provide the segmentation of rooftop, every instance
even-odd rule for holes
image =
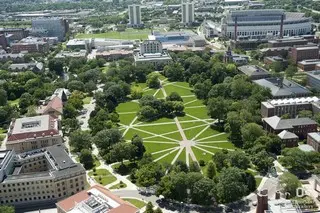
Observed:
[[[263,121],[267,123],[269,125],[275,130],[280,130],[291,129],[295,126],[306,125],[315,125],[318,123],[313,120],[309,118],[303,118],[285,119],[281,119],[280,117],[276,116],[271,116],[273,117],[263,118]]]
[[[274,78],[266,78],[268,79],[263,79],[252,81],[255,83],[259,85],[270,89],[273,96],[276,97],[280,97],[301,96],[305,96],[311,94],[309,90],[302,86],[292,81],[286,80],[288,79]]]
[[[93,212],[110,213],[135,213],[139,211],[138,209],[127,202],[123,200],[102,186],[100,185],[93,185],[90,189],[82,191],[68,198],[57,203],[57,207],[68,213],[89,213]]]
[[[43,137],[51,135],[55,135],[59,134],[57,119],[49,115],[40,115],[42,116],[27,117],[23,118],[19,118],[13,121],[8,131],[8,135],[7,142],[9,142],[19,140],[25,140],[31,138],[39,137]]]
[[[320,59],[308,59],[310,60],[305,60],[298,62],[298,64],[307,65],[309,65],[320,64]]]
[[[268,210],[266,210],[266,213],[299,213],[301,212],[299,207],[294,203],[290,200],[281,199],[278,199],[274,200],[269,200],[268,203]]]
[[[284,105],[301,104],[308,104],[314,102],[319,102],[320,100],[319,98],[314,96],[315,97],[306,97],[294,98],[278,99],[268,100],[267,102],[272,105],[274,106],[281,105],[281,106]]]
[[[278,134],[279,138],[284,139],[295,139],[299,137],[295,134],[289,131],[285,130],[284,130]]]
[[[301,46],[298,46],[294,47],[294,49],[299,50],[319,50],[319,47],[316,45],[305,45]]]
[[[242,66],[238,67],[238,70],[245,74],[245,75],[250,76],[251,76],[268,75],[269,73],[264,69],[258,66],[252,65],[245,65],[247,66]]]
[[[310,137],[314,140],[320,143],[320,132],[310,132],[312,133],[308,133],[308,137]]]

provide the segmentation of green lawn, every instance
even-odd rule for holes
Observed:
[[[258,177],[255,178],[256,182],[256,187],[258,188],[262,180],[262,178]]]
[[[133,120],[136,116],[136,113],[132,113],[128,114],[119,114],[120,123],[125,125],[129,125]]]
[[[191,122],[180,122],[182,128],[185,129],[196,126],[203,125],[205,126],[201,126],[204,128],[207,127],[204,125],[207,125],[205,122],[201,121],[193,121]]]
[[[211,118],[207,115],[207,110],[204,106],[203,108],[185,108],[184,111],[185,113],[200,119],[207,119]]]
[[[188,102],[185,103],[185,107],[188,108],[188,107],[201,106],[205,107],[205,105],[204,105],[202,100],[199,100],[194,98],[195,101],[191,102],[192,100]]]
[[[212,155],[201,150],[195,147],[192,147],[192,149],[198,161],[200,160],[204,160],[206,162],[212,160]]]
[[[154,95],[157,90],[158,89],[151,89],[143,91],[143,95]],[[160,91],[159,90],[159,92],[160,92]]]
[[[214,146],[210,147],[210,145],[208,146],[207,144],[205,147],[200,145],[197,146],[212,153],[220,152],[221,150],[222,149],[218,149],[215,147]],[[211,153],[206,153],[209,154]],[[219,146],[218,148],[220,148]]]
[[[125,102],[127,103],[122,103],[117,106],[116,110],[118,113],[133,112],[137,112],[139,109],[140,108],[138,103],[134,102]]]
[[[92,171],[89,172],[89,176],[93,177],[96,181],[102,185],[107,185],[117,180],[117,178],[111,174],[108,170],[104,169],[97,169],[95,173]]]
[[[86,97],[82,100],[84,104],[90,104],[92,97],[88,97],[90,96]]]
[[[98,158],[96,157],[98,156],[93,155],[94,161],[94,168],[96,168],[100,166],[101,164]],[[80,162],[78,155],[75,160],[78,162]]]
[[[153,135],[143,132],[139,131],[135,129],[129,129],[124,137],[126,140],[131,140],[133,136],[137,134],[138,135],[143,138],[152,136]]]
[[[205,128],[206,127],[195,127],[197,128],[193,128],[188,130],[184,130],[184,132],[188,140],[190,140],[196,136],[199,132]]]
[[[146,203],[143,201],[136,199],[128,198],[124,198],[122,199],[130,203],[136,207],[140,209],[146,206]]]
[[[11,101],[10,99],[8,102],[11,106],[18,105],[19,104],[19,100],[21,99],[16,99]]]
[[[138,40],[143,40],[147,39],[149,34],[150,34],[150,30],[126,30],[125,32],[109,31],[109,32],[94,34],[78,34],[77,33],[76,38],[80,39],[83,38],[103,38],[118,39],[122,39],[135,40],[140,39]]]
[[[185,104],[194,100],[197,100],[195,96],[193,97],[182,97],[184,104]]]
[[[207,129],[198,136],[197,139],[200,139],[205,138],[219,134],[220,132],[209,127],[208,129]],[[220,141],[220,138],[223,138],[223,136],[221,135],[216,136],[211,138],[205,139],[208,141],[217,141],[217,137]],[[226,135],[223,140],[227,140],[226,137],[228,135],[224,134],[223,135]]]
[[[136,127],[142,130],[150,132],[156,134],[160,134],[176,131],[178,130],[176,124],[166,124],[164,125],[145,126],[142,126]]]
[[[206,139],[201,141],[202,142],[210,141],[208,142],[215,141],[228,141],[228,134],[223,134],[219,135],[212,137]],[[199,138],[198,139],[202,138],[206,138],[201,134]],[[207,135],[210,136],[210,135],[211,134]],[[215,135],[217,134],[212,134]]]
[[[183,88],[174,86],[175,85],[171,84],[169,85],[165,85],[164,88],[168,96],[169,95],[171,94],[169,93],[176,92],[181,96],[193,95],[192,91],[188,89]]]
[[[184,147],[183,151],[182,151],[177,159],[177,161],[180,160],[178,161],[186,162],[186,151]]]
[[[164,94],[163,94],[162,90],[158,90],[160,91],[154,96],[159,99],[163,99],[164,98]]]
[[[6,129],[0,128],[0,134],[4,134],[8,131]]]
[[[118,189],[125,188],[128,186],[124,183],[120,183],[116,184],[110,187],[109,189]]]
[[[144,145],[146,149],[147,154],[148,153],[152,153],[167,149],[171,148],[178,147],[179,144],[178,143],[174,144],[158,143],[144,142]]]
[[[158,162],[161,163],[165,163],[165,162],[170,164],[173,160],[176,155],[177,155],[178,151],[177,149],[176,151],[175,151],[171,153],[165,157],[159,160]],[[161,154],[164,155],[164,153]]]

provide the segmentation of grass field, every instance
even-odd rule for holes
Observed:
[[[111,174],[108,170],[104,169],[97,169],[96,172],[90,171],[88,175],[94,178],[95,180],[96,181],[102,185],[104,185],[104,186],[109,184],[112,183],[117,180],[116,177]]]
[[[116,110],[120,117],[120,128],[123,134],[124,139],[128,141],[136,134],[143,138],[146,152],[152,154],[153,159],[161,163],[174,163],[174,161],[179,160],[186,162],[188,165],[192,160],[197,161],[202,160],[207,161],[211,160],[213,154],[223,149],[228,149],[231,151],[235,149],[232,143],[228,142],[228,135],[222,132],[212,129],[211,126],[214,121],[207,114],[206,107],[201,100],[196,98],[192,90],[186,82],[168,82],[164,76],[159,76],[163,82],[164,91],[155,89],[149,89],[146,84],[139,84],[144,91],[144,95],[148,94],[153,95],[158,98],[164,98],[172,92],[177,92],[183,99],[186,115],[176,119],[170,118],[163,118],[150,122],[145,122],[138,120],[136,116],[139,109],[139,105],[136,101],[123,103],[118,106]],[[190,157],[189,149],[193,153],[192,157],[186,158],[187,153]],[[194,155],[196,159],[191,159]],[[185,148],[186,146],[192,149]]]
[[[128,198],[124,198],[122,199],[130,203],[136,207],[140,209],[144,207],[145,205],[146,207],[146,203],[143,201],[136,199]]]
[[[128,186],[124,183],[120,183],[116,184],[110,187],[109,189],[118,189],[125,188]]]
[[[93,98],[88,96],[86,97],[82,100],[84,104],[90,104],[90,103],[92,99]]]
[[[15,99],[17,100],[8,101],[8,103],[12,106],[20,104],[19,103],[19,99]]]
[[[83,38],[102,38],[119,39],[138,40],[143,40],[147,39],[149,34],[150,34],[150,30],[146,29],[141,30],[127,29],[127,30],[123,32],[111,31],[103,33],[93,34],[78,34],[77,33],[76,38],[80,39]]]

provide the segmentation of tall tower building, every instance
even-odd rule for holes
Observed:
[[[181,5],[182,22],[184,24],[192,24],[194,21],[194,3],[190,2],[187,0],[182,0]]]
[[[142,25],[141,16],[141,6],[139,5],[130,5],[128,6],[129,20],[129,25],[133,27],[140,26]]]

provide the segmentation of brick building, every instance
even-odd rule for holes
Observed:
[[[308,40],[298,37],[289,37],[291,38],[286,38],[273,40],[269,40],[268,43],[268,47],[272,48],[279,47],[292,47],[296,45],[307,45],[308,41]]]
[[[316,45],[307,45],[305,46],[296,46],[291,49],[291,53],[290,54],[291,58],[295,64],[299,62],[300,61],[312,59],[319,59],[319,47]]]
[[[310,132],[312,133],[308,133],[307,140],[307,144],[313,147],[315,151],[319,152],[320,150],[320,132]]]
[[[309,118],[304,118],[286,119],[282,119],[277,116],[273,116],[273,117],[264,118],[262,119],[263,123],[263,127],[266,131],[274,134],[278,134],[282,132],[284,130],[290,131],[290,132],[295,134],[301,139],[307,138],[308,133],[317,131],[317,122]]]
[[[25,51],[29,53],[39,52],[40,53],[47,53],[49,50],[49,46],[48,42],[47,42],[42,39],[38,38],[29,37],[24,39],[23,39],[16,43],[11,44],[11,49],[12,53],[19,53]]]
[[[296,147],[298,146],[299,137],[295,134],[289,131],[285,130],[284,130],[278,134],[278,136],[281,140],[284,145],[289,148]]]
[[[302,70],[305,71],[311,71],[315,70],[318,64],[320,64],[320,59],[308,59],[310,60],[305,60],[298,62],[297,66]]]
[[[11,35],[10,39],[13,40],[20,40],[28,36],[28,31],[26,29],[22,28],[0,28],[0,34],[9,35],[9,34]]]

